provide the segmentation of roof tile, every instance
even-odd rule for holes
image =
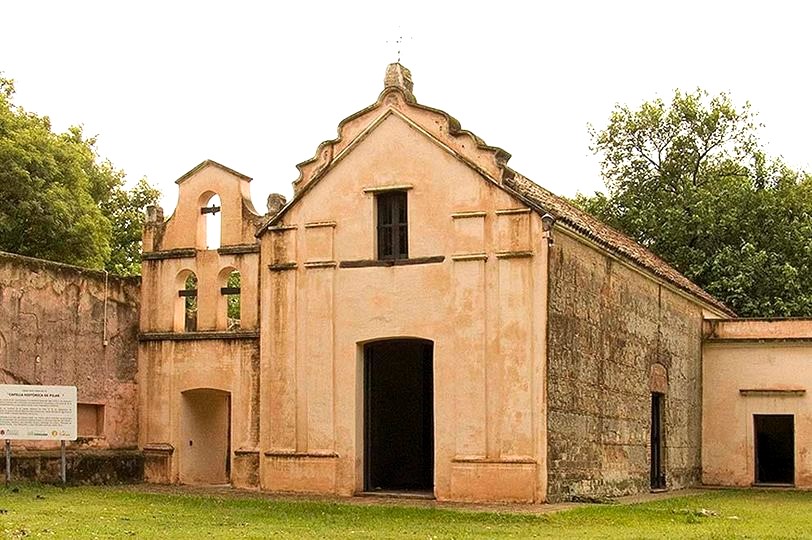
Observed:
[[[536,210],[543,213],[549,213],[581,234],[613,252],[636,263],[660,278],[708,303],[728,315],[735,316],[734,312],[720,301],[705,291],[656,255],[626,235],[607,225],[563,198],[556,195],[517,173],[509,171],[513,174],[506,174],[502,184],[519,195]]]

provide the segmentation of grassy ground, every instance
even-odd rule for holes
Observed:
[[[389,538],[623,538],[812,538],[812,492],[768,491],[708,491],[694,496],[680,497],[633,505],[595,505],[544,515],[502,512],[475,512],[396,505],[383,506],[294,500],[273,500],[263,496],[234,496],[152,493],[130,488],[90,487],[58,488],[23,485],[16,492],[0,487],[0,534],[8,538]]]

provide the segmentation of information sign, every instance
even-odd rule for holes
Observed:
[[[71,441],[77,439],[77,392],[75,386],[8,385],[0,385],[0,440],[44,440]]]

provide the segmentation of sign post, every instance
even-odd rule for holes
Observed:
[[[61,479],[63,486],[66,484],[66,445],[64,440],[61,440]]]
[[[11,482],[11,455],[10,440],[6,438],[5,443],[5,481],[7,486]]]
[[[11,459],[10,440],[45,440],[60,441],[61,453],[61,479],[64,486],[66,482],[66,466],[65,441],[77,439],[77,392],[75,386],[9,385],[0,385],[0,438],[5,438],[6,460],[6,483],[11,481]]]

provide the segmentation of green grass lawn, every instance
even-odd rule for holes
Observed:
[[[208,496],[181,494],[149,493],[130,488],[100,487],[72,487],[65,489],[23,485],[16,492],[0,487],[0,533],[6,538],[416,538],[678,538],[812,538],[812,492],[768,491],[708,491],[701,494],[632,505],[593,505],[552,514],[538,515],[518,513],[474,512],[395,505],[383,506],[290,500],[279,501],[260,496]]]

